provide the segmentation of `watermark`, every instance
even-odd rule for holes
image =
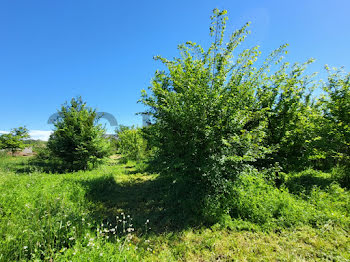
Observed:
[[[105,119],[110,125],[111,126],[118,126],[118,123],[116,118],[111,114],[107,112],[97,112],[97,117],[100,121],[100,119]],[[150,125],[151,123],[151,121],[150,114],[146,113],[140,113],[140,114],[142,117],[142,126],[145,127]],[[49,124],[53,124],[60,119],[60,117],[59,113],[53,113],[49,118],[47,122]]]

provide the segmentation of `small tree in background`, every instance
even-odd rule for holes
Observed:
[[[70,105],[67,103],[62,106],[59,112],[59,117],[54,124],[55,128],[53,133],[50,137],[48,143],[48,147],[52,155],[60,160],[64,166],[71,170],[77,170],[86,169],[91,166],[93,167],[110,154],[110,143],[105,137],[105,131],[103,127],[97,124],[98,119],[96,110],[86,106],[86,104],[81,97],[71,99]]]
[[[143,137],[140,128],[129,127],[121,125],[116,131],[117,135],[117,137],[118,151],[129,160],[140,160],[145,157],[146,153],[147,144],[145,139]]]
[[[18,127],[20,128],[16,128],[12,129],[10,133],[1,135],[0,138],[0,148],[2,149],[11,150],[13,156],[16,151],[23,149],[25,147],[24,140],[25,138],[29,138],[28,129],[24,127]]]

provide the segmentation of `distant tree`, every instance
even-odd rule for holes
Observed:
[[[25,146],[24,139],[29,137],[28,130],[27,128],[23,127],[18,127],[20,128],[16,128],[12,129],[10,133],[6,134],[2,134],[0,137],[0,148],[10,150],[13,156],[16,151],[23,149]]]
[[[118,151],[123,154],[126,158],[126,159],[133,160],[139,160],[145,157],[146,153],[147,145],[146,140],[143,138],[142,133],[140,128],[130,127],[121,125],[116,129],[117,139],[117,143]]]
[[[67,169],[76,170],[86,169],[97,164],[110,154],[110,142],[105,136],[105,129],[99,124],[97,124],[98,118],[96,110],[86,106],[86,104],[81,97],[71,99],[70,105],[67,103],[62,106],[58,118],[54,124],[55,128],[53,133],[50,137],[47,146],[52,156],[57,157]]]

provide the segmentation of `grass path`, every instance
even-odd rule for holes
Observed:
[[[94,171],[60,174],[51,174],[41,173],[27,168],[27,159],[21,158],[0,159],[0,261],[26,260],[85,261],[236,261],[350,261],[350,242],[349,233],[331,223],[319,228],[306,226],[267,232],[247,230],[229,229],[216,225],[209,227],[190,225],[181,211],[167,201],[170,181],[155,174],[139,173],[134,163],[118,164],[114,160]],[[118,226],[116,234],[112,229]]]

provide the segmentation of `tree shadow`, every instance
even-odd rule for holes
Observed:
[[[17,174],[26,174],[36,172],[40,172],[50,174],[62,174],[70,171],[66,169],[65,170],[64,165],[58,163],[54,161],[48,161],[33,159],[29,159],[28,161],[14,162],[7,163],[6,168],[11,171],[15,172]]]
[[[130,182],[117,183],[113,175],[112,175],[80,181],[86,189],[86,196],[93,204],[92,214],[97,221],[101,221],[112,223],[117,223],[117,217],[123,213],[132,217],[134,226],[136,231],[142,234],[149,232],[157,233],[180,231],[186,228],[191,227],[198,226],[198,221],[195,220],[191,207],[185,204],[186,200],[179,198],[175,201],[173,193],[178,186],[173,181],[171,176],[159,176],[154,179],[148,180],[137,178]],[[145,222],[149,220],[149,224]]]
[[[290,193],[297,194],[304,193],[302,194],[310,195],[314,187],[318,187],[322,189],[324,189],[328,187],[334,180],[330,176],[328,177],[315,174],[312,172],[305,172],[300,175],[289,178],[285,184],[285,185],[288,189]]]

